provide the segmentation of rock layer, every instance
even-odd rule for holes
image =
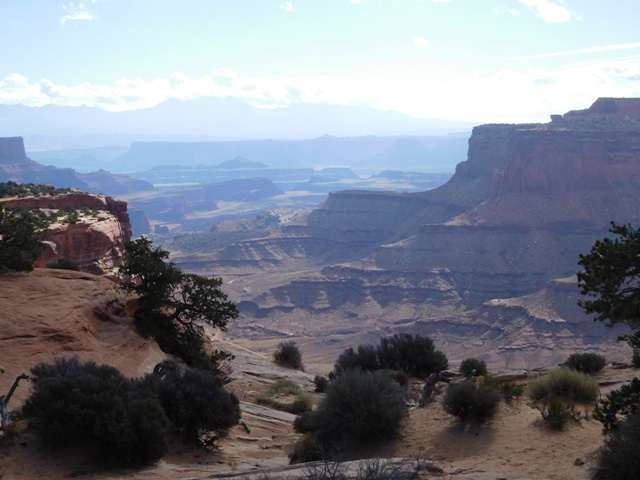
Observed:
[[[263,348],[271,348],[278,335],[292,335],[307,345],[315,361],[328,367],[342,350],[396,331],[426,332],[438,337],[443,350],[454,360],[477,354],[493,362],[494,367],[508,368],[513,363],[544,366],[575,350],[594,349],[600,343],[608,344],[608,356],[627,355],[625,349],[612,343],[615,335],[592,321],[576,307],[576,285],[571,295],[559,295],[553,305],[531,316],[526,309],[499,302],[526,303],[533,294],[548,299],[559,289],[552,279],[572,276],[578,271],[578,254],[587,251],[596,239],[605,236],[610,221],[640,223],[640,112],[637,99],[604,99],[585,111],[565,115],[547,124],[485,125],[473,129],[467,160],[459,164],[452,179],[440,188],[417,194],[365,192],[336,192],[304,220],[287,226],[265,238],[242,242],[207,257],[199,271],[224,275],[233,296],[247,314],[234,331]]]

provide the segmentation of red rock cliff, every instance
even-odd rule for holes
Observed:
[[[8,206],[28,206],[37,207],[47,210],[60,210],[70,206],[79,211],[79,217],[76,223],[55,222],[51,225],[46,238],[46,249],[34,265],[42,268],[51,260],[58,258],[72,258],[81,265],[82,270],[97,274],[107,273],[122,262],[124,253],[124,243],[131,239],[133,233],[127,210],[127,203],[106,196],[78,193],[72,193],[50,197],[33,197],[0,199],[1,203]]]

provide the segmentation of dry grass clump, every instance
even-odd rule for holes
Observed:
[[[580,416],[575,404],[595,403],[599,395],[599,387],[597,381],[587,374],[565,367],[561,367],[549,371],[547,375],[536,378],[530,382],[526,393],[533,402],[532,406],[540,411],[545,422],[551,429],[562,430],[569,419],[579,420]]]
[[[266,405],[274,408],[280,410],[295,414],[299,414],[311,410],[313,406],[313,398],[309,393],[303,390],[300,386],[289,380],[279,380],[264,391],[260,392],[256,395],[256,402],[262,405]]]
[[[531,381],[527,389],[527,395],[535,402],[539,401],[552,395],[556,397],[575,402],[584,403],[595,402],[599,395],[599,387],[597,381],[588,375],[565,367],[561,367],[549,371],[547,375],[536,378]]]

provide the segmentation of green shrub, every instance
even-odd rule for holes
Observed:
[[[398,432],[401,421],[406,411],[403,389],[383,372],[367,372],[350,370],[345,372],[330,383],[326,391],[326,395],[317,408],[297,423],[296,428],[303,428],[316,434],[319,441],[324,445],[347,444],[354,446],[372,445],[391,438]]]
[[[49,223],[41,211],[27,208],[15,207],[4,208],[0,203],[0,273],[5,269],[22,272],[28,272],[33,270],[33,264],[41,254],[45,247],[43,242]]]
[[[462,420],[469,418],[481,422],[493,417],[497,411],[500,399],[499,393],[493,388],[483,384],[477,384],[471,381],[464,381],[454,384],[450,384],[445,394],[443,401],[443,405],[446,412],[457,417]]]
[[[23,413],[42,438],[50,444],[61,448],[73,444],[81,444],[91,449],[99,461],[115,465],[155,464],[166,452],[168,447],[167,436],[169,422],[157,398],[138,384],[127,379],[115,368],[104,365],[99,366],[92,362],[82,363],[75,357],[69,360],[58,359],[52,364],[39,364],[31,369],[31,379],[33,391],[23,406]]]
[[[424,378],[435,372],[439,372],[448,368],[448,361],[445,355],[440,351],[435,349],[433,341],[429,338],[406,333],[402,333],[387,337],[381,339],[377,351],[381,369],[401,370],[415,377],[419,377]]]
[[[535,402],[552,395],[565,400],[577,402],[595,402],[599,394],[599,387],[597,381],[588,375],[565,367],[561,367],[549,371],[547,375],[533,380],[529,383],[527,390],[527,395]]]
[[[70,258],[58,258],[47,262],[46,267],[53,269],[60,269],[69,270],[80,271],[80,265],[74,260]]]
[[[600,400],[594,411],[593,416],[603,424],[603,433],[608,433],[618,428],[621,418],[628,417],[637,412],[640,406],[640,379],[634,378],[630,383],[623,385],[618,389],[613,391],[603,399]]]
[[[627,418],[621,425],[608,436],[601,451],[598,464],[599,470],[595,478],[602,480],[621,480],[636,479],[640,478],[640,455],[637,454],[640,450],[640,414],[636,413]]]
[[[562,430],[567,422],[570,418],[576,418],[575,407],[573,403],[560,399],[553,394],[542,399],[534,405],[540,412],[545,423],[551,428],[555,430]]]
[[[170,421],[174,431],[178,433],[184,442],[194,444],[199,442],[200,435],[208,435],[213,434],[217,437],[224,436],[231,427],[239,423],[240,419],[240,413],[239,402],[236,396],[225,389],[223,378],[211,371],[200,370],[189,368],[177,368],[171,367],[160,374],[155,373],[145,376],[144,383],[145,387],[154,392],[158,397],[166,415]]]
[[[575,353],[570,355],[563,365],[569,369],[588,374],[593,374],[603,369],[606,365],[606,360],[604,356],[592,353]]]
[[[349,370],[373,371],[386,369],[404,372],[415,377],[426,377],[435,372],[439,372],[448,368],[448,361],[445,355],[435,348],[432,340],[421,336],[404,333],[382,338],[378,346],[366,345],[361,345],[354,351],[353,347],[346,350],[339,356],[334,365],[333,376],[338,376]]]
[[[200,333],[196,330],[182,328],[179,323],[175,322],[168,316],[161,312],[145,311],[134,314],[134,323],[141,336],[154,338],[163,351],[181,359],[190,367],[211,371],[217,374],[221,374],[219,367],[221,362],[233,356],[222,351],[215,351],[211,353],[206,350],[204,339]]]
[[[302,356],[296,342],[292,341],[286,341],[288,342],[283,342],[278,345],[278,349],[274,353],[274,359],[277,364],[291,368],[303,370]]]
[[[323,393],[326,389],[329,383],[329,381],[326,377],[319,375],[314,376],[315,392],[319,393]]]
[[[287,380],[279,380],[273,384],[267,389],[259,393],[256,397],[257,404],[267,405],[280,410],[286,411],[291,413],[298,414],[311,410],[313,406],[313,400],[312,396],[298,385],[291,381]],[[295,397],[293,402],[282,402],[276,399],[280,395],[289,395]]]
[[[312,411],[308,411],[302,413],[296,417],[293,424],[294,430],[298,433],[316,432],[318,426],[317,421],[317,417]]]
[[[488,373],[487,366],[485,361],[474,358],[467,358],[461,362],[459,369],[460,373],[461,373],[465,376],[473,374],[475,376],[486,376]]]
[[[322,455],[323,449],[316,437],[312,432],[307,432],[302,434],[294,444],[294,461],[305,463],[322,459]]]
[[[355,351],[351,346],[341,354],[340,354],[334,365],[333,376],[338,376],[347,371],[351,370],[374,371],[381,368],[377,357],[376,347],[369,345],[359,345]]]

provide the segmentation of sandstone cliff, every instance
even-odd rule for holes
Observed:
[[[6,206],[27,207],[37,207],[46,211],[60,211],[68,207],[78,211],[78,219],[71,222],[62,217],[50,225],[45,242],[46,249],[35,263],[35,267],[45,267],[48,262],[57,258],[71,258],[80,264],[82,270],[97,274],[107,273],[123,262],[124,254],[124,243],[132,238],[133,233],[127,210],[126,202],[116,200],[110,197],[80,193],[70,193],[61,195],[17,198],[0,198],[0,203]]]
[[[606,343],[609,356],[628,354],[613,341],[616,335],[590,320],[575,305],[577,288],[572,284],[572,295],[558,295],[559,300],[537,317],[497,301],[507,299],[550,298],[559,286],[551,280],[576,274],[578,254],[587,251],[595,240],[605,235],[610,221],[640,223],[640,112],[637,99],[603,99],[584,112],[567,114],[547,124],[485,125],[473,128],[467,160],[460,163],[453,178],[443,187],[417,194],[363,192],[335,192],[303,221],[291,224],[264,238],[237,243],[223,251],[208,255],[199,272],[221,274],[247,317],[235,328],[248,344],[271,348],[279,335],[293,335],[312,350],[313,360],[327,367],[344,348],[376,340],[380,336],[400,331],[427,332],[438,338],[444,351],[454,360],[476,354],[485,357],[497,368],[517,364],[546,365],[560,360],[574,350],[595,349]]]

